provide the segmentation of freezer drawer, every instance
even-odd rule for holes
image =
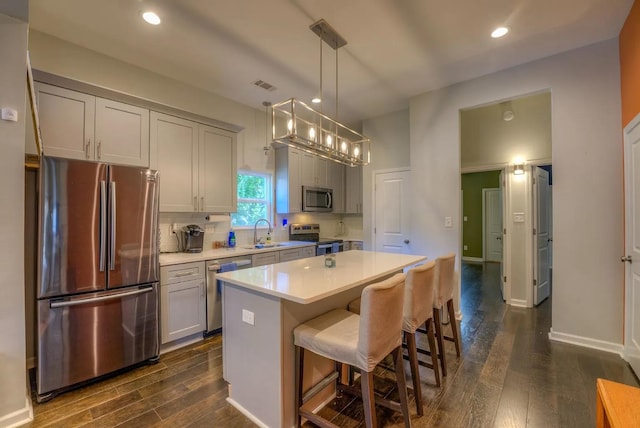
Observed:
[[[141,286],[128,287],[113,291],[94,293],[61,299],[47,299],[38,301],[39,345],[38,343],[38,396],[44,396],[49,393],[117,370],[157,356],[159,352],[158,327],[158,283]]]

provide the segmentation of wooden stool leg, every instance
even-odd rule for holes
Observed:
[[[460,357],[461,355],[461,351],[459,330],[457,322],[455,315],[455,311],[453,302],[453,298],[447,301],[447,307],[449,315],[450,323],[452,329],[452,333],[455,345],[457,356]]]
[[[377,428],[377,421],[375,407],[375,403],[373,379],[373,373],[362,371],[361,374],[361,385],[366,427],[369,428]],[[404,390],[406,396],[406,385]]]
[[[295,349],[297,365],[296,376],[296,389],[297,387],[296,396],[296,406],[295,413],[296,411],[297,428],[301,427],[302,421],[302,417],[300,413],[300,409],[302,405],[303,389],[303,376],[304,354],[304,348],[296,346]]]
[[[403,332],[407,346],[409,360],[410,364],[415,400],[416,404],[417,414],[421,416],[423,415],[421,387],[419,373],[419,368],[415,333],[410,333],[406,332]],[[437,361],[436,363],[436,371],[437,369]]]
[[[395,362],[395,368],[401,407],[406,428],[410,428],[411,426],[410,414],[409,412],[406,383],[402,353],[402,347],[398,347],[391,353]]]
[[[428,340],[429,348],[432,360],[433,369],[435,377],[436,382],[436,386],[441,386],[440,376],[438,364],[438,351],[436,345],[434,331],[433,320],[429,318],[426,322],[426,328]]]
[[[443,376],[447,376],[446,361],[446,354],[445,350],[444,343],[440,313],[440,308],[433,308],[433,318],[435,326],[435,332],[438,348],[438,356],[440,360],[442,371]]]

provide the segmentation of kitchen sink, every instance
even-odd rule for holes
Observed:
[[[277,243],[273,243],[271,244],[258,244],[246,246],[241,247],[243,248],[248,249],[266,249],[280,247],[286,246],[285,244]]]

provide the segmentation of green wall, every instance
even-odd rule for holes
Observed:
[[[488,172],[470,173],[462,174],[463,206],[463,217],[466,216],[467,220],[466,223],[463,218],[463,247],[467,245],[467,250],[463,250],[463,257],[483,258],[483,235],[482,188],[499,188],[499,177],[500,171],[490,171]]]

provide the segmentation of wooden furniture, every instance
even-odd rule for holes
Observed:
[[[161,308],[161,343],[165,344],[206,330],[205,295],[205,262],[203,261],[161,267],[161,296],[160,300]]]
[[[160,212],[235,212],[237,208],[237,195],[236,134],[231,132],[161,113],[151,112],[150,139],[150,167],[160,171]]]
[[[403,306],[405,275],[400,273],[388,279],[365,287],[361,299],[361,315],[342,309],[335,309],[300,325],[293,332],[298,366],[296,388],[296,406],[298,410],[297,427],[301,426],[303,417],[319,426],[330,426],[330,422],[315,413],[305,405],[310,399],[322,391],[324,385],[331,383],[337,378],[338,370],[333,372],[306,391],[303,390],[304,366],[305,354],[307,350],[316,354],[359,369],[361,373],[361,393],[363,401],[366,427],[371,428],[377,426],[375,403],[380,404],[397,411],[401,410],[406,428],[411,426],[408,407],[407,393],[401,346],[401,333],[403,321]],[[374,397],[373,371],[380,361],[390,354],[393,356],[400,403]]]
[[[596,382],[597,393],[596,404],[596,428],[623,428],[640,427],[640,388],[638,388],[599,378]]]
[[[408,271],[405,284],[405,293],[403,307],[403,319],[402,328],[404,340],[403,347],[407,348],[408,352],[407,359],[409,359],[412,376],[413,389],[418,416],[423,414],[421,386],[419,372],[419,364],[434,370],[436,386],[440,386],[440,380],[437,356],[437,348],[435,342],[432,312],[434,296],[434,282],[435,262],[431,261]],[[416,332],[426,333],[428,339],[429,351],[423,350],[416,345]],[[360,315],[361,309],[361,298],[349,303],[348,310]],[[432,362],[428,363],[418,359],[418,353],[430,355]],[[418,328],[424,325],[424,329]]]
[[[38,105],[40,124],[46,155],[76,159],[101,161],[120,164],[149,167],[149,110],[135,106],[43,83],[36,82],[35,87]]]
[[[361,251],[336,252],[336,268],[324,268],[324,257],[315,257],[219,274],[217,278],[223,280],[224,344],[223,371],[225,380],[229,382],[229,403],[241,411],[260,426],[289,427],[295,425],[295,353],[292,332],[298,325],[336,308],[345,308],[349,302],[360,296],[364,286],[387,278],[405,268],[425,261],[426,257],[422,256]],[[331,361],[310,353],[310,358],[304,361],[314,368],[304,371],[323,377],[336,369]],[[326,396],[318,395],[309,404],[313,409],[329,401],[336,385],[329,385]],[[316,382],[310,379],[309,385]]]
[[[436,258],[436,288],[433,309],[433,316],[436,336],[439,352],[438,356],[440,360],[443,376],[447,376],[446,361],[446,354],[444,344],[445,339],[446,340],[455,342],[456,353],[459,358],[461,354],[459,329],[457,324],[453,302],[453,294],[455,275],[455,252]],[[446,306],[448,313],[453,337],[444,336],[441,319],[441,310]]]

